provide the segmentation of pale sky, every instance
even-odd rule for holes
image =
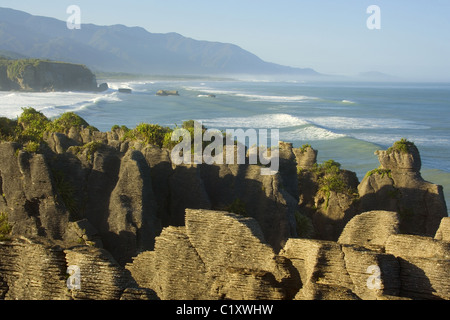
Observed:
[[[225,1],[205,0],[163,0],[156,1],[130,0],[124,1],[88,0],[0,0],[0,6],[25,11],[31,14],[53,17],[65,21],[69,16],[66,12],[68,5],[78,5],[81,10],[81,22],[102,25],[122,24],[128,26],[141,26],[150,32],[159,33],[176,32],[193,39],[233,43],[269,62],[304,68],[309,67],[326,74],[354,75],[360,72],[377,71],[411,79],[434,81],[450,81],[450,0],[444,0],[310,0],[229,0]],[[381,10],[381,30],[369,30],[366,22],[370,16],[366,9],[371,5],[377,5]]]

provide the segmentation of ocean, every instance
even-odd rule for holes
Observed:
[[[100,93],[34,93],[0,92],[0,116],[14,118],[21,114],[21,108],[29,106],[41,111],[49,117],[54,117],[68,111],[75,112],[101,131],[109,131],[113,125],[125,125],[131,129],[140,123],[151,123],[173,127],[187,120],[199,120],[209,129],[280,129],[280,140],[293,143],[295,148],[308,143],[319,152],[318,161],[323,162],[332,159],[340,163],[342,168],[356,172],[360,180],[371,170],[379,167],[378,158],[373,154],[377,150],[385,150],[404,137],[418,146],[422,159],[422,175],[426,180],[443,186],[447,204],[450,203],[450,84],[410,83],[297,82],[245,81],[180,80],[118,81],[98,80],[109,83],[110,90]],[[179,91],[180,96],[159,97],[155,93],[161,89]],[[129,88],[133,90],[132,94],[118,93],[118,88]]]

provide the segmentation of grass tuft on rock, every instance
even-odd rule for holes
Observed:
[[[7,213],[1,212],[0,213],[0,241],[5,241],[10,240],[9,236],[12,230],[12,226],[10,225],[8,221],[8,217]]]
[[[389,154],[395,151],[397,151],[403,153],[410,153],[417,150],[417,148],[414,143],[404,138],[403,138],[399,141],[395,142],[393,146],[386,151],[389,153]]]

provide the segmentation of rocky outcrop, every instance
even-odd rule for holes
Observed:
[[[400,228],[403,233],[430,236],[434,236],[441,222],[442,218],[447,217],[447,208],[444,197],[442,187],[428,182],[423,179],[420,173],[421,165],[421,161],[419,152],[415,146],[409,143],[411,148],[399,150],[394,147],[389,150],[376,152],[380,161],[381,167],[368,173],[364,179],[358,187],[360,199],[360,211],[383,210],[398,212],[401,216]]]
[[[450,243],[445,241],[438,241],[428,237],[423,237],[411,235],[397,235],[389,238],[386,244],[386,252],[395,256],[399,262],[400,267],[401,295],[415,299],[438,300],[450,300]]]
[[[123,265],[140,252],[153,249],[155,238],[167,226],[185,226],[185,209],[234,210],[233,205],[240,202],[243,208],[237,213],[253,217],[259,222],[267,240],[276,250],[280,250],[288,238],[297,236],[295,225],[296,200],[283,186],[283,180],[280,175],[260,176],[261,167],[256,165],[172,165],[169,150],[131,140],[123,139],[122,131],[100,132],[84,127],[67,129],[64,133],[53,132],[44,134],[44,143],[40,154],[23,151],[21,145],[8,142],[0,142],[0,172],[3,195],[0,210],[8,214],[13,236],[44,236],[55,240],[80,239],[69,227],[82,221],[92,226],[96,233],[94,238],[86,234],[85,241],[99,243],[112,254],[117,261]]]
[[[436,231],[435,239],[438,240],[446,241],[450,242],[450,217],[447,217],[442,219],[440,226],[437,232]]]
[[[139,286],[155,291],[161,299],[180,300],[236,299],[241,300],[293,299],[304,300],[387,300],[410,299],[449,299],[450,288],[447,276],[450,264],[448,243],[414,235],[400,235],[390,224],[399,225],[396,213],[382,212],[366,212],[363,219],[355,217],[345,229],[341,243],[329,241],[306,239],[290,239],[278,255],[266,244],[256,221],[229,213],[203,210],[187,210],[185,227],[167,227],[157,239],[155,250],[140,254],[126,267]],[[388,231],[381,234],[374,245],[374,236],[379,228]]]
[[[154,250],[140,253],[124,269],[106,250],[84,244],[70,245],[61,241],[50,241],[44,238],[15,238],[9,241],[0,242],[0,299],[63,300],[77,299],[102,300],[230,300],[349,300],[450,299],[449,267],[450,243],[428,237],[398,234],[389,224],[398,225],[396,213],[375,211],[363,214],[364,218],[355,217],[344,230],[341,242],[306,239],[289,239],[283,249],[277,254],[265,241],[263,233],[255,219],[219,211],[187,209],[185,227],[166,227],[156,239]],[[379,229],[388,231],[381,234],[374,245],[374,236]]]
[[[375,246],[371,242],[379,227],[389,230],[391,221],[385,217],[386,213],[378,212],[364,213],[365,222],[377,222],[367,225],[359,217],[355,217],[344,230],[340,243],[330,241],[301,239],[290,239],[281,254],[286,256],[299,271],[303,286],[296,296],[297,300],[367,300],[390,299],[394,296],[399,296],[401,284],[399,280],[399,265],[394,256],[383,253],[383,245]],[[372,274],[373,270],[378,270],[379,274]],[[375,282],[371,282],[372,278]]]
[[[341,169],[341,165],[331,160],[319,165],[317,161],[318,152],[308,145],[301,148],[293,150],[297,164],[298,201],[298,209],[301,214],[311,220],[314,229],[311,236],[316,239],[332,241],[337,241],[345,225],[356,215],[361,213],[356,205],[358,200],[357,189],[359,182],[356,173]]]
[[[297,165],[297,168],[301,170],[306,169],[312,169],[317,163],[317,161],[318,151],[313,149],[311,146],[307,145],[305,147],[293,149],[293,152],[295,156]]]
[[[82,65],[59,62],[54,62],[42,60],[29,59],[31,60],[0,60],[0,90],[49,92],[50,91],[105,91],[108,85],[102,84],[99,88],[97,85],[96,77],[89,69]]]
[[[140,286],[155,290],[160,297],[165,300],[211,300],[225,299],[242,300],[275,300],[292,298],[300,284],[298,276],[290,263],[282,257],[276,255],[271,247],[265,243],[263,233],[254,219],[246,218],[230,213],[201,210],[186,210],[186,227],[167,227],[156,240],[155,251],[143,253],[134,259],[127,267]]]
[[[64,127],[56,132],[45,132],[37,152],[18,142],[0,142],[0,268],[0,298],[17,299],[306,299],[396,299],[403,298],[448,299],[448,254],[449,224],[441,188],[420,178],[419,155],[393,149],[379,154],[382,167],[368,174],[360,185],[354,173],[344,170],[334,161],[316,164],[317,152],[310,147],[295,150],[290,143],[280,143],[280,171],[273,176],[261,176],[261,165],[245,164],[227,165],[176,165],[171,161],[170,150],[129,137],[126,130],[120,128],[107,132],[99,132],[83,122],[77,126]],[[78,292],[67,291],[66,273],[69,266],[78,267],[87,284]],[[35,260],[39,259],[26,274],[25,269]],[[24,289],[32,282],[32,290]]]
[[[450,288],[448,278],[448,272],[450,265],[448,243],[444,241],[436,241],[431,238],[412,235],[403,235],[397,234],[390,225],[395,219],[395,213],[381,212],[364,213],[365,218],[355,217],[344,230],[341,243],[317,240],[295,239],[290,239],[281,254],[289,258],[299,271],[303,286],[295,298],[308,300],[315,299],[335,300],[348,299],[378,300],[405,299],[449,299]],[[377,246],[372,243],[379,228],[390,231],[382,233]]]
[[[442,220],[448,213],[442,187],[426,181],[421,176],[421,160],[419,151],[413,143],[405,140],[401,140],[388,150],[375,152],[381,164],[380,168],[370,171],[360,183],[355,174],[342,169],[335,163],[329,161],[321,165],[317,164],[317,152],[309,146],[293,150],[296,159],[298,173],[299,211],[311,220],[314,227],[313,237],[317,239],[337,241],[343,229],[352,218],[361,213],[376,210],[396,212],[400,215],[400,229],[402,233],[428,236],[434,236]]]
[[[69,213],[64,205],[58,201],[59,197],[55,188],[53,176],[49,165],[44,155],[40,154],[31,154],[20,150],[18,145],[14,143],[0,143],[0,161],[1,189],[3,201],[0,201],[0,211],[8,214],[9,223],[12,225],[13,234],[28,236],[43,236],[53,239],[63,239],[69,220]]]
[[[158,91],[157,91],[156,95],[161,96],[179,96],[179,92],[175,90],[160,90]]]
[[[400,220],[398,214],[394,212],[380,211],[373,211],[358,215],[349,222],[346,226],[339,238],[338,243],[343,244],[357,245],[369,248],[373,248],[375,249],[384,247],[388,238],[392,235],[399,233],[399,222]]]
[[[14,300],[111,300],[144,298],[149,299],[157,299],[153,291],[138,288],[134,281],[127,273],[111,256],[108,252],[102,249],[80,245],[73,247],[64,248],[60,242],[49,241],[43,238],[28,238],[23,237],[6,242],[0,242],[0,299]],[[70,273],[71,267],[76,267],[77,275]],[[71,275],[77,277],[72,279]]]

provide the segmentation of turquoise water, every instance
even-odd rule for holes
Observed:
[[[421,153],[423,166],[422,174],[425,179],[443,186],[448,204],[450,199],[450,84],[390,83],[336,83],[233,81],[138,81],[134,82],[109,82],[111,89],[105,93],[95,94],[73,93],[60,94],[56,93],[39,94],[11,93],[0,93],[0,116],[13,117],[20,113],[20,107],[32,106],[52,117],[66,111],[75,111],[93,125],[103,131],[110,130],[114,124],[125,125],[131,128],[142,122],[153,123],[171,127],[191,119],[202,121],[207,128],[224,129],[245,128],[260,129],[279,129],[281,140],[294,143],[295,148],[307,143],[319,151],[319,163],[331,159],[342,164],[343,168],[355,171],[360,179],[369,171],[380,166],[374,151],[388,148],[395,142],[405,137],[417,145]],[[160,89],[179,90],[180,96],[159,97],[154,94]],[[121,94],[116,91],[122,87],[133,89],[133,94]],[[217,98],[207,97],[213,93]]]

